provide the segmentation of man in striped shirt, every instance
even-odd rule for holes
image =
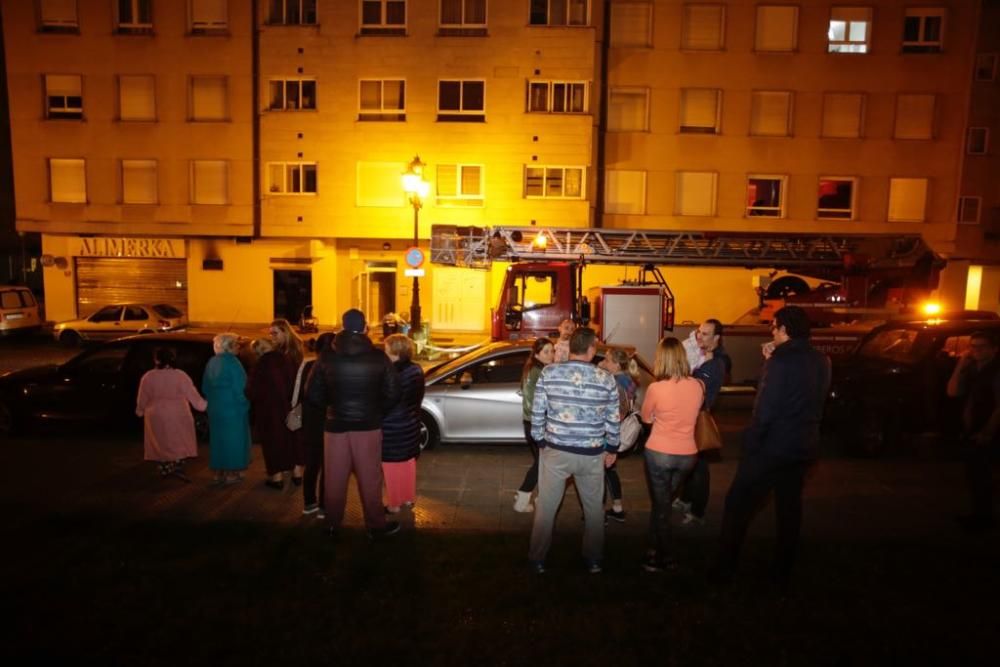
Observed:
[[[538,493],[528,559],[535,572],[544,573],[544,561],[550,546],[555,516],[564,494],[567,479],[572,475],[584,512],[583,557],[589,573],[600,573],[604,538],[603,492],[604,484],[604,469],[614,463],[617,455],[619,434],[619,400],[616,382],[611,374],[591,363],[596,353],[596,334],[592,328],[582,327],[574,332],[569,341],[569,358],[567,362],[550,364],[542,372],[535,389],[532,411],[532,436],[540,445]]]

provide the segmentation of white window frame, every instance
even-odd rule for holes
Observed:
[[[990,128],[983,126],[976,126],[967,128],[966,141],[966,153],[969,155],[987,155],[989,151]],[[973,134],[977,132],[982,133],[982,150],[973,150],[974,145],[973,140]]]
[[[744,201],[747,202],[750,184],[752,180],[775,180],[780,182],[779,197],[779,203],[778,207],[768,206],[759,206],[745,202],[745,217],[754,218],[785,219],[787,212],[788,188],[788,176],[777,174],[747,174],[746,185],[744,192]],[[770,214],[771,210],[777,214]]]
[[[685,3],[683,7],[681,45],[681,49],[685,51],[708,52],[712,52],[725,50],[726,36],[726,5],[711,3]],[[717,9],[720,13],[719,20],[719,37],[717,46],[707,48],[703,48],[692,46],[689,40],[690,36],[691,11],[697,8],[710,8]]]
[[[144,34],[153,32],[153,20],[154,4],[153,0],[128,0],[132,17],[130,21],[123,21],[119,9],[119,4],[116,0],[113,4],[116,32],[126,34]],[[140,9],[143,4],[147,4],[150,17],[149,22],[142,22],[139,17],[141,13]]]
[[[995,81],[998,67],[998,60],[1000,60],[1000,54],[992,53],[978,53],[976,56],[974,74],[974,80],[978,82],[990,82]]]
[[[523,177],[523,195],[525,199],[573,200],[580,200],[586,198],[587,174],[587,167],[576,165],[540,165],[532,164],[524,166]],[[539,169],[543,170],[542,179],[542,195],[529,195],[527,190],[528,172],[532,169]],[[580,174],[580,194],[569,196],[565,194],[566,174],[568,170],[578,170]],[[549,170],[562,170],[562,195],[547,195],[549,175]]]
[[[485,199],[485,165],[481,164],[457,163],[438,164],[435,173],[435,193],[437,205],[442,206],[454,205],[477,206],[482,206]],[[455,167],[455,195],[442,195],[438,190],[441,180],[440,167]],[[463,172],[467,169],[479,169],[479,192],[475,194],[462,194]]]
[[[480,23],[474,23],[466,21],[466,11],[465,0],[457,0],[461,8],[462,19],[460,23],[445,23],[443,20],[444,0],[439,0],[438,22],[439,28],[446,30],[486,30],[488,25],[488,17],[489,9],[488,0],[481,0],[484,8],[483,13],[485,20]]]
[[[758,53],[793,53],[798,51],[799,27],[801,20],[801,13],[799,5],[779,4],[756,4],[754,31],[754,51]],[[792,44],[790,48],[774,49],[770,49],[760,48],[759,44],[760,38],[760,30],[762,25],[761,16],[762,10],[771,8],[790,9],[794,9],[795,20],[792,37]]]
[[[224,75],[196,75],[189,77],[188,83],[189,99],[189,115],[188,120],[191,122],[230,122],[230,112],[229,77]],[[221,80],[223,83],[224,103],[224,107],[222,115],[218,117],[205,117],[197,116],[195,110],[195,80],[202,79]]]
[[[980,224],[982,211],[982,197],[978,196],[959,196],[956,214],[956,223],[966,225],[976,225]],[[975,216],[971,219],[966,219],[968,214],[967,210],[970,204],[974,205]]]
[[[190,34],[195,35],[224,34],[229,32],[229,0],[221,0],[221,6],[223,7],[225,18],[221,21],[196,21],[195,10],[199,0],[189,0],[189,26]]]
[[[314,26],[319,25],[318,8],[318,0],[277,0],[282,2],[282,13],[281,20],[275,20],[269,4],[267,11],[268,12],[267,25],[278,26]],[[298,8],[298,14],[299,20],[290,23],[288,7],[295,4]],[[305,21],[306,11],[307,7],[311,8],[315,20],[311,22]],[[270,2],[274,0],[267,0]]]
[[[66,6],[72,6],[72,18],[67,17],[51,17],[51,10],[49,13],[50,17],[46,18],[45,4],[45,0],[38,0],[38,20],[39,30],[43,32],[67,32],[74,33],[79,32],[79,13],[78,0],[69,0]]]
[[[268,80],[267,94],[268,98],[266,109],[270,111],[315,111],[318,104],[318,87],[315,78],[307,77],[276,77]],[[307,107],[302,106],[304,83],[313,83],[313,106]],[[274,106],[273,97],[271,93],[272,87],[275,83],[280,83],[282,97],[280,106]],[[297,106],[289,106],[287,92],[291,85],[298,89]]]
[[[869,6],[832,6],[827,35],[828,52],[856,55],[869,53],[871,46],[871,35],[873,23],[873,8]],[[832,36],[833,25],[835,21],[844,23],[845,38],[841,40],[834,40]],[[863,10],[867,11],[867,18],[863,21],[855,21],[843,14]],[[863,23],[865,32],[864,40],[853,39],[854,26],[858,23]],[[838,9],[842,15],[837,16]]]
[[[358,79],[358,100],[357,104],[359,121],[374,121],[378,122],[391,121],[401,122],[406,120],[406,101],[407,97],[406,80],[402,78],[386,78],[382,79]],[[362,89],[365,83],[378,83],[380,88],[380,106],[378,110],[362,108]],[[384,90],[386,82],[399,82],[402,86],[402,107],[395,109],[386,107]]]
[[[816,219],[821,220],[852,221],[856,219],[858,178],[849,176],[820,176],[817,181],[817,198]],[[850,183],[851,188],[850,209],[821,208],[820,203],[819,188],[823,181]]]
[[[943,7],[905,7],[902,46],[902,53],[939,53],[943,51],[947,24],[947,10]],[[905,36],[905,21],[910,18],[919,18],[919,35],[916,40],[906,41]],[[930,40],[926,38],[927,18],[940,18],[940,40]]]
[[[76,74],[44,74],[43,79],[45,110],[45,118],[51,120],[83,120],[83,76]],[[50,89],[50,76],[54,80],[58,78],[74,78],[78,81],[77,96],[68,92],[61,94],[51,94]],[[79,98],[79,106],[72,103],[73,98]],[[53,100],[62,102],[53,105]]]
[[[49,202],[54,203],[84,204],[88,203],[87,192],[86,160],[81,158],[48,158],[48,165],[49,191]],[[82,196],[78,198],[57,199],[55,190],[53,186],[54,178],[53,179],[54,168],[58,166],[82,168],[83,179],[82,188]]]
[[[229,205],[230,201],[230,191],[231,173],[230,164],[228,160],[190,160],[190,204],[198,206],[214,206]],[[199,164],[208,165],[224,165],[225,190],[223,200],[218,202],[202,201],[197,201],[197,172]]]
[[[794,92],[785,90],[753,90],[751,94],[751,115],[749,131],[749,136],[766,137],[787,137],[792,136],[792,123],[794,104]],[[765,95],[785,95],[787,99],[787,105],[785,111],[785,116],[784,131],[780,133],[770,133],[755,131],[753,122],[754,118],[754,110],[758,108],[758,102]]]
[[[409,0],[359,0],[359,34],[405,34],[408,24],[410,4]],[[380,8],[380,19],[378,23],[364,23],[364,5],[367,3],[373,3],[378,1]],[[389,3],[398,3],[403,2],[404,10],[402,23],[388,23],[388,7]]]
[[[700,171],[677,171],[675,174],[675,196],[674,215],[682,217],[717,217],[718,193],[718,172]],[[711,194],[710,211],[707,213],[687,213],[683,211],[685,198],[683,196],[682,182],[687,174],[694,175],[711,175]]]
[[[591,16],[592,4],[590,0],[530,0],[527,4],[529,10],[528,25],[532,27],[588,27],[591,23]],[[532,1],[543,2],[547,2],[546,13],[546,18],[544,23],[532,22]],[[586,3],[583,22],[572,22],[570,8],[581,1]],[[564,9],[565,23],[553,23],[553,14],[552,9],[558,2]]]
[[[678,119],[678,123],[679,133],[686,134],[698,134],[717,135],[721,134],[721,120],[722,98],[723,93],[721,89],[713,88],[694,88],[682,88],[680,92],[680,111]],[[703,90],[709,90],[714,91],[716,99],[715,119],[714,124],[710,131],[707,126],[687,126],[683,124],[684,118],[684,111],[687,98],[687,91],[700,91]]]
[[[650,92],[649,88],[632,87],[625,86],[621,87],[613,87],[609,89],[608,111],[609,132],[648,132],[650,128]],[[635,129],[628,129],[611,127],[611,118],[612,98],[616,93],[621,94],[632,94],[641,95],[643,99],[643,120],[641,128]]]
[[[279,162],[267,162],[265,171],[267,192],[267,196],[314,196],[318,194],[318,166],[316,162],[305,161]],[[306,174],[311,167],[316,190],[305,190]],[[274,168],[281,168],[282,180],[276,189],[272,177]],[[291,176],[292,172],[297,172],[300,189],[296,190],[291,189]]]
[[[921,177],[890,177],[889,182],[889,192],[887,206],[887,222],[926,222],[926,217],[927,195],[930,188],[930,179]],[[924,199],[921,206],[921,217],[918,219],[911,218],[893,217],[892,210],[893,206],[892,193],[892,186],[894,181],[923,181],[924,187]]]
[[[548,80],[529,79],[526,88],[526,113],[571,114],[587,114],[589,110],[590,84],[586,81]],[[545,109],[532,109],[532,88],[536,86],[546,86],[546,96]],[[581,86],[583,90],[583,108],[579,110],[569,110],[564,108],[569,106],[568,102],[572,99],[572,90]],[[562,86],[562,92],[564,111],[555,110],[557,94],[556,88]]]
[[[605,174],[605,188],[604,213],[608,215],[647,215],[648,174],[647,170],[621,169],[606,169]],[[641,191],[638,203],[626,200],[621,200],[617,202],[612,201],[612,193],[617,194],[617,189],[612,187],[612,181],[621,178],[620,183],[625,183],[624,174],[633,175],[637,174],[641,176]],[[638,204],[638,210],[633,211],[620,209],[615,206],[623,204],[627,207],[635,203]]]
[[[461,122],[454,118],[448,118],[442,119],[442,116],[453,117],[467,117],[472,121],[480,121],[485,122],[486,114],[486,79],[438,79],[437,108],[437,120],[440,122]],[[445,110],[441,109],[441,83],[454,83],[455,82],[460,83],[460,101],[458,110]],[[464,108],[465,92],[465,85],[468,83],[481,83],[483,87],[483,108],[479,110],[467,110]]]
[[[120,164],[121,194],[121,203],[124,205],[153,205],[158,204],[159,189],[158,188],[158,162],[154,159],[121,159]],[[145,165],[151,165],[152,169],[154,189],[151,200],[143,201],[129,200],[126,173],[130,166],[137,169]]]

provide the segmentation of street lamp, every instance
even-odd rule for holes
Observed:
[[[402,186],[414,211],[413,244],[411,251],[418,248],[418,234],[419,212],[423,204],[423,200],[429,193],[430,184],[423,179],[423,169],[426,165],[420,160],[419,156],[415,156],[409,163],[406,170],[402,175]],[[419,286],[418,267],[413,265],[413,281],[411,305],[410,304],[411,337],[415,336],[417,331],[421,326],[421,312],[419,296]],[[415,254],[419,255],[419,250]]]

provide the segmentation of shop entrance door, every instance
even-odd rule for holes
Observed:
[[[354,277],[352,288],[352,306],[362,311],[371,327],[379,326],[386,314],[396,311],[396,276],[397,268],[395,262],[367,262],[363,272]]]
[[[274,318],[283,318],[294,324],[299,322],[303,309],[312,303],[311,271],[305,270],[273,270]]]

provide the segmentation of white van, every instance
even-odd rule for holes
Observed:
[[[0,286],[0,337],[22,332],[26,333],[36,331],[41,327],[38,304],[32,292],[27,287],[9,286]]]

